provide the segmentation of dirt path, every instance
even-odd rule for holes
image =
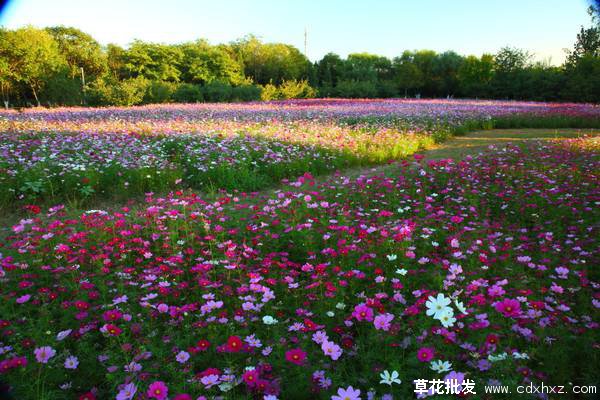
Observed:
[[[448,158],[461,159],[468,155],[474,155],[484,151],[491,145],[497,146],[509,143],[521,143],[534,140],[544,140],[561,139],[579,137],[585,135],[600,135],[600,131],[596,130],[562,129],[555,130],[547,129],[512,129],[508,130],[492,130],[472,132],[463,136],[457,136],[441,144],[435,148],[424,152],[426,159],[443,159]]]

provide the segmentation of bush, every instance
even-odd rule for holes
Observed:
[[[386,80],[378,82],[377,89],[377,97],[382,98],[389,98],[396,97],[398,94],[397,88],[393,81]]]
[[[202,92],[205,100],[212,102],[226,102],[231,100],[233,91],[232,86],[227,83],[219,81],[215,81],[208,83],[202,87]]]
[[[283,99],[311,98],[315,97],[316,93],[315,89],[310,86],[306,80],[297,81],[295,80],[289,80],[283,82],[279,87],[280,98]]]
[[[191,103],[200,102],[204,100],[202,92],[199,86],[197,85],[186,83],[181,83],[173,93],[172,98],[175,102],[180,103]]]
[[[375,84],[371,82],[361,81],[340,81],[336,87],[336,92],[339,97],[352,98],[373,98],[377,96],[377,88]]]
[[[248,84],[239,86],[233,88],[232,93],[232,100],[237,101],[253,101],[262,99],[261,98],[262,89],[259,85]]]
[[[171,100],[173,94],[177,85],[173,83],[161,81],[152,81],[148,86],[145,94],[143,100],[144,103],[165,103]]]
[[[48,79],[47,83],[43,91],[40,95],[40,99],[42,103],[50,105],[65,105],[70,106],[79,105],[82,99],[81,82],[75,79],[71,79],[66,73],[58,73]]]
[[[276,100],[280,99],[280,93],[277,87],[270,83],[263,86],[261,94],[261,100],[266,101]]]
[[[87,99],[90,105],[107,105],[128,106],[141,104],[148,89],[150,83],[146,78],[138,77],[137,78],[120,81],[109,79],[100,79],[90,86],[86,94]]]

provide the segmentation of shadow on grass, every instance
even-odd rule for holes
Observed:
[[[556,130],[542,129],[497,129],[499,130],[479,131],[474,132],[461,136],[457,136],[435,148],[430,150],[425,153],[425,158],[430,160],[451,158],[458,160],[470,155],[475,155],[485,151],[491,146],[501,146],[511,143],[516,144],[531,141],[547,141],[582,137],[583,136],[600,136],[600,130],[580,129],[560,129]]]

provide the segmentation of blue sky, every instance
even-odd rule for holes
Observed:
[[[265,41],[290,43],[303,51],[305,26],[308,31],[308,57],[315,61],[331,50],[345,57],[348,53],[365,51],[390,57],[398,55],[405,49],[455,50],[459,53],[480,55],[484,52],[495,52],[503,46],[509,45],[530,50],[538,60],[551,58],[552,63],[559,64],[564,60],[564,48],[571,48],[581,25],[589,26],[589,18],[585,11],[589,3],[585,0],[506,0],[492,1],[470,0],[207,0],[11,0],[0,16],[0,24],[11,29],[28,24],[40,27],[56,25],[75,26],[89,33],[103,44],[114,43],[125,45],[136,38],[148,41],[172,43],[204,38],[213,43],[229,42],[250,33],[255,34]]]

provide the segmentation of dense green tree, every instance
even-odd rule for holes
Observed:
[[[393,62],[394,74],[394,79],[401,92],[403,92],[405,97],[414,90],[418,90],[423,87],[424,83],[423,74],[419,68],[414,62],[413,52],[405,51],[402,56],[394,58]]]
[[[217,80],[233,85],[238,85],[245,81],[241,66],[232,56],[224,46],[211,46],[206,40],[199,40],[195,42],[182,44],[179,47],[183,55],[180,68],[182,75],[183,81],[193,83],[208,83]]]
[[[89,34],[85,33],[78,29],[72,27],[56,26],[56,27],[45,28],[53,37],[57,43],[60,52],[64,57],[70,69],[70,74],[71,78],[79,77],[83,68],[85,78],[88,82],[92,82],[104,73],[107,68],[107,63],[106,56],[98,42],[92,38]]]
[[[257,38],[253,36],[248,36],[229,45],[229,48],[237,61],[242,65],[244,74],[255,82],[261,84],[273,83],[280,84],[284,81],[289,80],[300,80],[308,78],[311,65],[308,59],[296,48],[292,46],[280,43],[263,43]]]
[[[174,82],[179,82],[181,75],[179,68],[183,58],[183,51],[177,46],[154,43],[148,43],[136,40],[131,45],[122,55],[123,69],[129,78],[143,77],[150,80],[154,80]]]
[[[3,59],[2,67],[7,73],[8,78],[14,83],[21,82],[29,88],[37,104],[40,105],[39,94],[51,77],[65,69],[66,63],[64,58],[59,51],[58,45],[52,36],[46,31],[27,26],[16,30],[6,31],[1,36],[2,40],[0,44],[0,59]]]
[[[466,57],[460,67],[457,74],[461,95],[472,98],[483,97],[491,97],[490,85],[494,72],[494,59],[493,55],[487,54],[483,54],[480,58],[473,56]]]

